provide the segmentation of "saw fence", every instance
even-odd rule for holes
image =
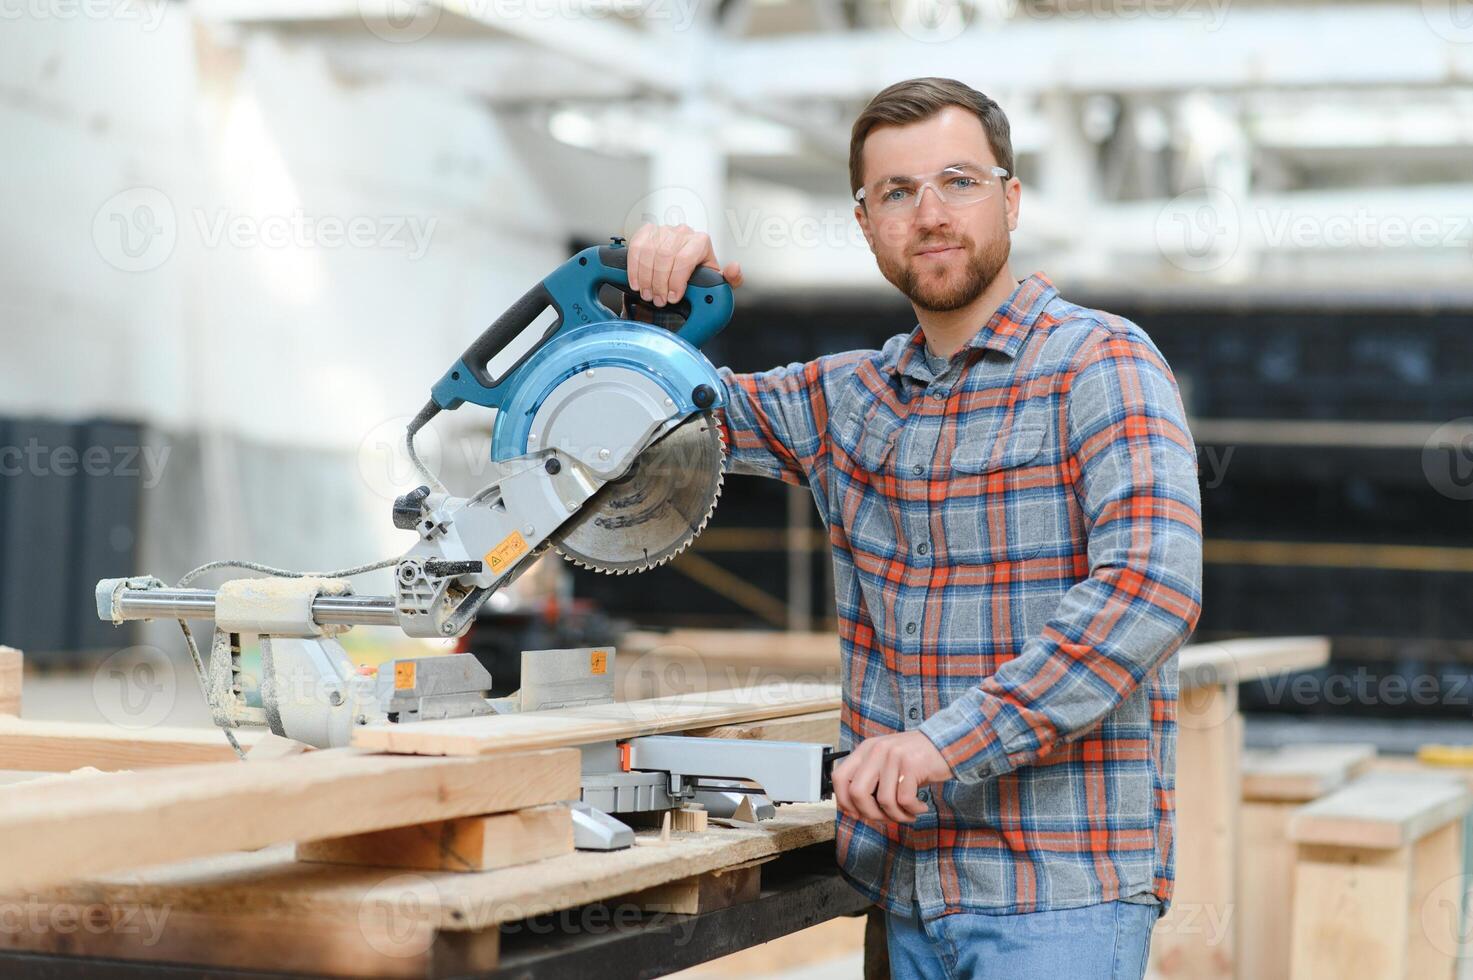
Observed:
[[[352,748],[308,751],[272,736],[245,738],[250,758],[241,764],[215,731],[159,728],[138,731],[21,719],[19,655],[0,653],[0,769],[55,773],[0,788],[0,971],[9,976],[325,974],[339,976],[645,976],[697,963],[868,908],[833,866],[833,804],[782,804],[771,821],[718,820],[690,810],[638,831],[635,847],[613,852],[575,852],[566,801],[579,795],[580,743],[664,733],[838,743],[838,691],[834,686],[780,682],[659,697],[657,669],[650,698],[595,707],[365,728]],[[1177,778],[1177,886],[1173,910],[1156,928],[1151,971],[1159,977],[1450,976],[1462,908],[1440,935],[1415,917],[1461,869],[1467,792],[1461,778],[1406,772],[1357,747],[1245,754],[1236,700],[1237,683],[1322,665],[1329,647],[1321,638],[1291,638],[1191,646],[1182,651]],[[687,632],[645,637],[639,663],[699,665],[712,683],[724,683],[723,664],[756,663],[768,679],[787,671],[809,677],[837,654],[832,637],[759,637]],[[883,946],[876,944],[869,967],[882,976]]]

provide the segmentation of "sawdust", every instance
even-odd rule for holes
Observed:
[[[339,625],[320,625],[312,622],[311,603],[317,595],[349,595],[352,591],[348,580],[317,577],[255,577],[227,581],[218,588],[216,599],[216,625],[234,632],[290,636],[336,635],[349,627]]]

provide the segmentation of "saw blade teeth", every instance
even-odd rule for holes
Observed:
[[[554,547],[563,558],[580,567],[604,574],[621,575],[634,574],[660,567],[684,552],[704,530],[713,515],[723,489],[726,458],[726,439],[715,419],[708,413],[688,419],[655,445],[663,447],[655,455],[675,453],[678,462],[653,463],[656,473],[662,465],[676,467],[676,472],[696,472],[703,470],[710,475],[703,491],[709,495],[697,521],[686,523],[680,534],[674,534],[675,528],[666,525],[675,540],[665,539],[651,552],[649,547],[641,548],[642,556],[628,555],[627,546],[637,540],[638,530],[618,531],[619,509],[602,511],[614,518],[614,523],[606,526],[603,539],[588,530],[588,517],[600,511],[588,510],[583,522],[554,536]],[[692,471],[678,453],[699,452],[701,466]],[[649,484],[638,493],[628,493],[629,500],[635,500],[653,484]],[[616,544],[626,533],[637,537]],[[679,515],[684,509],[677,506],[674,512]],[[689,484],[677,484],[689,490]],[[688,499],[687,504],[697,503]]]

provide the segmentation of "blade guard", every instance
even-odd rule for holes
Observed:
[[[517,371],[514,383],[504,385],[504,398],[494,422],[490,457],[499,463],[528,453],[528,436],[538,410],[549,394],[566,380],[586,370],[610,366],[628,368],[654,380],[674,403],[668,416],[684,418],[726,405],[725,387],[714,365],[698,350],[675,333],[649,324],[624,320],[610,320],[561,333],[540,347]]]
[[[590,247],[579,252],[537,284],[480,335],[432,388],[432,401],[440,410],[452,410],[467,402],[504,411],[550,343],[591,324],[649,327],[632,321],[623,321],[599,301],[599,289],[607,283],[629,293],[627,268],[628,252],[618,239],[612,245]],[[731,287],[717,271],[704,267],[696,269],[680,302],[665,308],[685,318],[678,335],[687,351],[696,351],[725,327],[731,318],[733,303]],[[492,377],[487,370],[488,361],[514,340],[551,305],[558,316],[526,354],[499,377]]]

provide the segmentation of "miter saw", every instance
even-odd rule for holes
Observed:
[[[492,699],[490,674],[467,654],[399,659],[374,668],[355,668],[334,636],[353,625],[396,625],[410,636],[450,638],[464,633],[484,600],[523,572],[550,547],[581,566],[615,575],[648,570],[681,553],[703,529],[721,492],[724,446],[712,413],[724,405],[725,385],[699,348],[727,325],[734,307],[730,287],[715,269],[697,268],[681,301],[665,310],[684,319],[678,331],[617,317],[599,298],[605,285],[629,294],[626,248],[619,239],[582,250],[528,291],[473,342],[433,387],[431,399],[407,429],[406,447],[425,483],[394,501],[392,523],[419,538],[400,558],[339,573],[300,574],[242,562],[203,565],[173,589],[152,576],[102,580],[96,590],[99,617],[114,622],[168,618],[181,621],[217,724],[226,730],[253,724],[319,747],[348,745],[353,727],[613,702],[612,649],[525,652],[519,697]],[[656,810],[700,802],[718,816],[742,806],[758,818],[771,812],[771,801],[818,800],[829,794],[828,775],[839,754],[817,744],[657,736],[583,746],[584,787],[574,815],[578,847],[609,848],[632,844],[632,831],[606,814]],[[415,435],[432,417],[468,402],[493,409],[490,482],[470,497],[453,497],[415,455]],[[197,574],[225,564],[266,571],[273,577],[236,579],[213,591],[184,587]],[[393,565],[395,595],[354,596],[346,576]],[[260,638],[259,705],[250,703],[241,657],[242,637]],[[200,659],[186,620],[215,620],[208,668]]]

